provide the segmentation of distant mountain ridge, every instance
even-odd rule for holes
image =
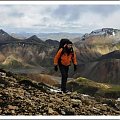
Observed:
[[[29,43],[33,43],[40,44],[38,43],[45,44],[47,43],[52,45],[52,46],[57,44],[58,46],[59,41],[50,39],[48,39],[45,41],[44,41],[37,36],[38,35],[33,35],[27,38],[22,38],[22,37],[18,39],[19,38],[15,38],[11,36],[11,35],[7,33],[3,30],[1,28],[0,33],[0,43],[4,43],[2,44],[7,43],[27,43],[25,44]]]
[[[73,39],[79,37],[80,37],[84,34],[78,33],[73,33],[62,32],[58,33],[11,33],[11,37],[12,36],[16,38],[22,38],[26,39],[33,35],[39,36],[37,37],[40,38],[44,41],[48,39],[50,39],[60,41],[60,39],[65,38]]]
[[[35,35],[32,36],[26,39],[19,39],[11,37],[10,35],[5,32],[6,31],[1,30],[0,33],[1,33],[0,35],[1,40],[0,41],[0,62],[2,66],[8,69],[9,67],[12,68],[31,68],[38,67],[43,68],[40,66],[50,66],[52,63],[52,59],[49,58],[54,51],[54,46],[56,46],[56,42],[53,40],[42,41],[42,40]],[[2,39],[2,37],[4,34],[4,39]],[[58,44],[60,42],[57,42],[57,46]],[[53,55],[52,56],[53,58]]]
[[[111,28],[101,28],[103,29],[98,29],[91,32],[92,33],[87,33],[82,36],[83,41],[84,40],[89,37],[92,36],[100,36],[104,35],[105,36],[109,35],[114,36],[118,34],[119,32],[120,34],[120,30]]]

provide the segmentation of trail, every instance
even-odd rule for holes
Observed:
[[[50,78],[60,83],[61,83],[61,77],[56,76],[48,75]],[[68,80],[73,80],[73,78],[69,78],[66,80],[70,81]],[[45,74],[41,74],[39,75],[44,76]],[[46,74],[46,75],[47,75],[48,74]]]
[[[9,76],[6,72],[1,70],[1,76],[0,74],[1,79],[0,86],[0,115],[120,115],[119,107],[119,105],[117,109],[115,105],[120,101],[112,101],[108,99],[104,99],[102,98],[98,100],[97,98],[88,95],[84,95],[76,92],[66,93],[60,94],[62,93],[57,93],[53,91],[50,91],[48,86],[46,84],[35,82],[33,82],[29,80],[23,80],[19,81],[18,79],[14,78],[14,75]],[[57,77],[57,79],[59,78],[61,77]]]

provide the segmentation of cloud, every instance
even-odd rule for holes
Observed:
[[[119,17],[120,11],[120,10],[114,12],[113,13],[106,16],[105,16],[101,14],[90,12],[85,13],[81,15],[78,21],[78,23],[84,26],[84,24],[87,28],[88,27],[93,30],[95,29],[99,29],[105,27],[111,27],[115,28],[120,29],[120,21],[119,23],[120,19],[120,15]]]
[[[33,31],[50,32],[89,32],[95,29],[98,29],[104,27],[109,27],[120,28],[120,15],[119,17],[120,11],[120,6],[118,5],[42,5],[38,4],[40,5],[0,5],[0,18],[1,24],[0,22],[1,27],[6,28],[19,30],[19,29],[24,31],[25,30]]]
[[[48,21],[50,17],[50,13],[58,6],[51,7],[53,6],[46,6],[48,5],[43,6],[33,5],[34,6],[30,5],[21,6],[19,5],[13,6],[7,5],[9,6],[0,6],[1,9],[0,14],[0,18],[1,24],[8,26],[24,27],[31,27],[35,24],[37,23],[41,24],[45,24],[46,23],[45,19],[45,17]]]

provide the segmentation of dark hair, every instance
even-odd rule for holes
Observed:
[[[70,40],[65,43],[67,44],[73,44]]]
[[[63,48],[65,44],[67,44],[68,41],[69,43],[69,39],[63,38],[65,39],[61,39],[60,42],[58,50],[61,48]]]

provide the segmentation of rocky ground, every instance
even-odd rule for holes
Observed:
[[[76,92],[62,94],[51,91],[51,87],[48,86],[42,83],[33,82],[29,80],[21,80],[23,81],[18,80],[11,74],[4,72],[6,71],[1,71],[3,72],[0,72],[0,115],[120,115],[120,112],[118,107],[116,107],[117,101],[109,99],[99,98],[95,98],[88,95],[81,94]]]

